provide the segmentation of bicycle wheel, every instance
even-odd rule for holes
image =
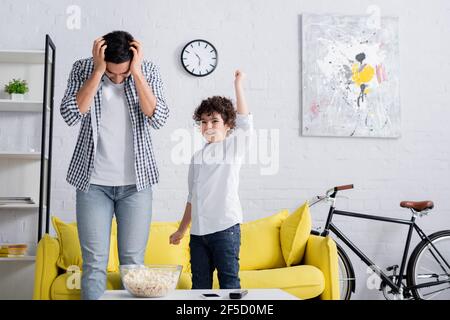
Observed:
[[[350,300],[351,295],[355,288],[355,276],[352,264],[351,264],[350,260],[344,250],[337,244],[338,260],[339,275],[340,289],[340,300]]]
[[[408,265],[407,272],[408,286],[412,287],[419,285],[425,285],[424,287],[411,289],[414,299],[435,300],[450,300],[450,230],[436,232],[428,237],[435,248],[426,240],[422,240],[416,247],[411,255]]]

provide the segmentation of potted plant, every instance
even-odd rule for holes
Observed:
[[[26,80],[17,79],[13,79],[6,85],[5,86],[5,92],[9,93],[11,95],[11,99],[14,100],[24,100],[24,95],[29,89]]]

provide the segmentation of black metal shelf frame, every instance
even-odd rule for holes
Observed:
[[[56,46],[48,34],[47,33],[45,43],[45,61],[44,76],[43,99],[41,148],[40,179],[39,202],[38,231],[38,243],[42,236],[42,231],[44,212],[45,214],[45,233],[49,233],[51,189],[51,176],[52,154],[53,130],[54,97]],[[47,136],[47,103],[49,107],[49,128],[48,137]],[[48,138],[48,159],[45,161],[47,147],[46,143]],[[49,75],[51,75],[49,84]]]

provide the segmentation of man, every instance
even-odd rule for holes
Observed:
[[[67,181],[76,188],[76,217],[83,261],[82,272],[81,299],[98,299],[103,293],[106,287],[106,268],[108,263],[111,223],[114,213],[117,219],[119,260],[121,265],[143,264],[152,213],[152,185],[157,184],[159,175],[151,142],[151,128],[158,129],[164,125],[170,113],[164,98],[162,81],[157,66],[143,59],[142,45],[128,33],[123,31],[115,31],[95,40],[92,51],[93,57],[76,61],[69,76],[67,89],[61,103],[60,112],[67,124],[72,126],[81,121],[81,127],[67,176]]]

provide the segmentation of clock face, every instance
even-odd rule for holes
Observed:
[[[195,76],[202,77],[207,75],[213,72],[217,66],[218,60],[218,55],[217,51],[213,45],[207,41],[198,39],[200,40],[194,40],[188,43],[183,49],[181,55],[181,61],[184,68],[187,72]]]

